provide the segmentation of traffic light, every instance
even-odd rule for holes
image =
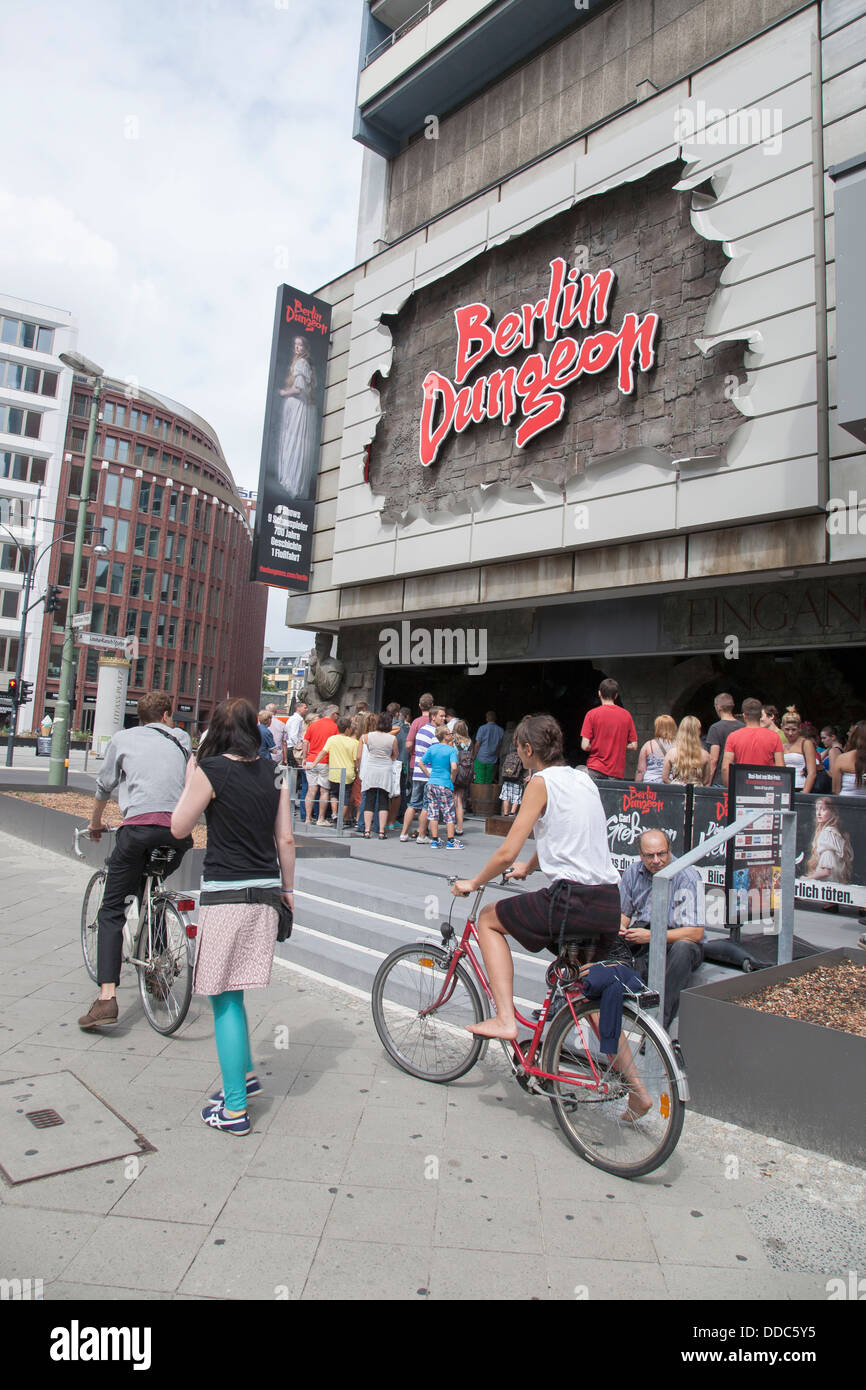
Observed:
[[[7,693],[14,705],[18,705],[18,682],[14,677],[9,679]]]
[[[61,600],[60,589],[58,585],[49,585],[45,595],[45,612],[48,613],[56,611],[60,608]]]
[[[23,707],[29,703],[32,697],[33,682],[23,680],[19,683],[16,702],[19,707]]]

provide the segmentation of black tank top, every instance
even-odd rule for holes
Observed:
[[[223,755],[203,759],[199,765],[214,789],[215,797],[205,809],[208,834],[202,877],[206,880],[225,881],[280,877],[280,869],[274,837],[280,790],[275,779],[276,767],[270,760],[236,761]]]

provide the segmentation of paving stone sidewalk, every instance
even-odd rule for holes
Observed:
[[[133,1165],[123,1159],[10,1187],[0,1179],[0,1278],[42,1278],[45,1299],[441,1299],[470,1298],[827,1299],[827,1278],[866,1268],[866,1173],[690,1113],[678,1151],[662,1171],[631,1183],[597,1172],[567,1148],[546,1102],[525,1097],[493,1054],[463,1081],[444,1088],[413,1080],[392,1066],[375,1036],[368,999],[305,973],[276,965],[269,990],[247,993],[254,1056],[268,1093],[255,1105],[253,1134],[241,1140],[209,1131],[198,1117],[203,1098],[220,1084],[209,1006],[195,997],[186,1024],[174,1038],[161,1038],[143,1020],[134,976],[125,974],[120,991],[121,1024],[103,1035],[81,1033],[76,1022],[96,993],[83,968],[78,937],[80,902],[91,869],[0,834],[0,1084],[60,1070],[72,1071],[155,1145]]]

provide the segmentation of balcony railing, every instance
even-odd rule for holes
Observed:
[[[443,0],[428,0],[423,6],[400,25],[385,39],[368,52],[365,59],[364,69],[381,56],[398,41],[421,23],[445,1]]]

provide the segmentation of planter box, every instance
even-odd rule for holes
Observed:
[[[30,784],[15,786],[4,784],[0,789],[0,830],[51,851],[73,857],[73,831],[85,823],[82,819],[44,805],[3,794],[10,790],[45,791]],[[346,857],[350,855],[350,844],[335,839],[330,841],[320,836],[308,836],[295,829],[296,858],[317,858]],[[198,892],[200,886],[205,849],[194,849],[187,852],[178,871],[167,879],[167,886],[174,891]],[[85,859],[95,870],[104,864],[109,845],[108,840],[104,839],[97,844],[84,839],[79,843]]]
[[[866,964],[866,951],[849,946],[682,992],[680,1008],[679,1036],[685,1059],[694,1110],[860,1166],[866,1164],[866,1037],[742,1007],[733,1001],[758,993],[766,987],[842,960]]]

